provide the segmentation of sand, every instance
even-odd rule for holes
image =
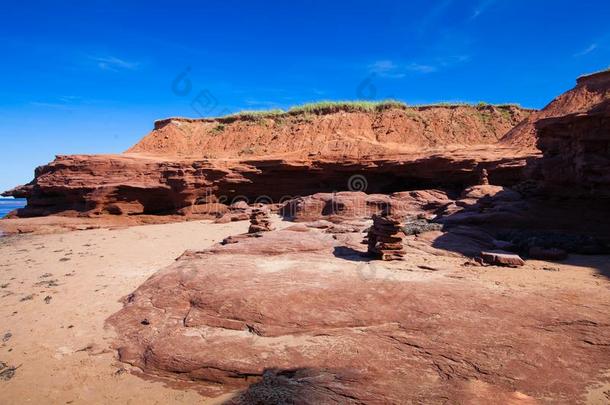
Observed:
[[[245,232],[250,222],[243,221],[226,224],[211,224],[205,221],[158,225],[149,225],[117,230],[98,229],[51,235],[33,235],[0,239],[0,356],[0,361],[17,368],[14,377],[7,381],[0,381],[0,403],[51,403],[55,404],[116,403],[145,403],[149,404],[202,403],[202,396],[191,390],[178,390],[166,387],[161,383],[143,379],[131,373],[130,367],[117,361],[114,352],[109,349],[114,335],[112,330],[103,328],[106,318],[121,308],[120,299],[131,292],[159,269],[170,264],[186,249],[202,249],[227,236]]]

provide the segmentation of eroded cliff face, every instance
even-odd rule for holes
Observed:
[[[548,187],[573,194],[582,191],[590,195],[598,197],[610,197],[610,98],[586,111],[574,113],[554,118],[550,118],[538,121],[536,125],[538,133],[538,146],[542,151],[544,156],[540,163],[543,176]],[[608,73],[608,81],[610,84],[610,73]]]
[[[494,144],[509,130],[528,116],[532,112],[512,105],[499,106],[485,105],[478,106],[458,105],[390,108],[375,112],[368,112],[330,109],[316,114],[299,112],[264,116],[232,116],[216,119],[195,119],[173,118],[157,121],[153,130],[127,152],[159,156],[174,156],[220,158],[243,158],[276,155],[293,158],[303,158],[308,156],[329,157],[348,157],[355,158],[385,155],[437,147]]]
[[[460,189],[477,181],[480,171],[485,168],[494,184],[511,185],[523,179],[527,160],[535,156],[534,152],[497,145],[497,139],[531,112],[513,106],[456,106],[389,108],[374,112],[342,110],[251,117],[247,116],[212,119],[170,119],[157,122],[153,131],[123,155],[58,156],[55,161],[36,170],[34,181],[4,194],[28,198],[28,206],[18,212],[17,216],[73,215],[117,215],[218,213],[218,203],[227,204],[242,199],[252,202],[278,202],[299,196],[345,190],[384,193],[436,187]]]
[[[265,203],[286,201],[293,198],[323,192],[334,192],[346,190],[382,193],[437,187],[460,189],[477,181],[479,170],[486,168],[493,183],[513,185],[522,179],[529,154],[501,148],[492,150],[480,147],[475,149],[413,153],[366,159],[253,159],[249,160],[185,159],[158,159],[134,155],[60,156],[53,162],[37,169],[35,181],[8,192],[12,196],[28,198],[28,206],[17,213],[21,217],[57,214],[68,215],[97,215],[101,214],[124,215],[149,214],[217,214],[217,203],[230,204],[240,200]]]
[[[518,147],[531,148],[535,148],[537,141],[536,125],[537,121],[549,118],[560,117],[570,114],[584,113],[594,108],[599,104],[610,98],[610,71],[605,71],[594,74],[578,77],[576,86],[572,89],[562,94],[549,103],[544,109],[533,113],[512,129],[502,138],[501,143]]]

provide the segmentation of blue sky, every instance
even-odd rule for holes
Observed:
[[[0,44],[0,160],[1,164],[0,189],[4,190],[31,180],[35,166],[51,161],[55,154],[122,152],[150,130],[155,119],[171,116],[219,115],[243,109],[284,108],[307,101],[327,99],[374,99],[395,98],[411,103],[458,101],[516,102],[528,107],[541,108],[557,95],[573,86],[577,75],[607,68],[610,64],[610,1],[452,0],[330,2],[326,1],[218,1],[202,2],[150,2],[110,1],[4,2],[1,7]]]

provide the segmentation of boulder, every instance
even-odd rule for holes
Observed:
[[[519,255],[507,252],[499,251],[483,251],[480,253],[480,257],[484,263],[491,265],[499,266],[518,267],[525,265],[525,262]]]

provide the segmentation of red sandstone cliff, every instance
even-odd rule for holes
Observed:
[[[35,179],[29,184],[10,191],[5,194],[28,199],[28,207],[19,211],[18,216],[37,216],[55,214],[71,215],[188,214],[197,211],[207,212],[211,204],[228,203],[243,196],[252,202],[259,198],[276,201],[296,196],[351,189],[360,191],[388,193],[431,186],[458,187],[476,182],[479,170],[486,168],[495,184],[513,184],[523,178],[522,172],[531,153],[495,145],[504,132],[529,115],[529,111],[513,106],[436,106],[415,108],[396,106],[365,112],[346,106],[319,111],[260,115],[244,115],[213,119],[169,119],[157,122],[153,131],[124,155],[58,156],[55,161],[36,170]],[[365,176],[367,184],[350,184],[350,178],[356,174]]]
[[[576,86],[572,89],[562,94],[556,98],[543,109],[533,113],[526,119],[511,130],[502,138],[501,143],[508,145],[513,145],[519,147],[533,148],[536,146],[537,138],[535,125],[538,120],[555,117],[563,116],[568,114],[583,113],[593,108],[600,103],[610,98],[610,70],[589,75],[578,77]]]
[[[578,191],[584,191],[590,195],[601,196],[610,196],[610,98],[583,112],[578,112],[558,117],[539,120],[536,124],[538,136],[538,146],[544,154],[540,164],[545,183],[551,188],[569,190],[570,195]],[[610,80],[610,71],[606,75]]]
[[[393,154],[435,147],[494,144],[508,131],[528,116],[531,112],[513,105],[495,106],[441,105],[421,107],[402,107],[395,106],[375,112],[368,112],[339,107],[319,110],[314,113],[301,112],[250,116],[246,114],[215,119],[195,119],[173,118],[157,121],[154,130],[126,152],[154,155],[217,158],[224,157],[231,158],[276,155],[289,158],[312,156],[356,157]]]

